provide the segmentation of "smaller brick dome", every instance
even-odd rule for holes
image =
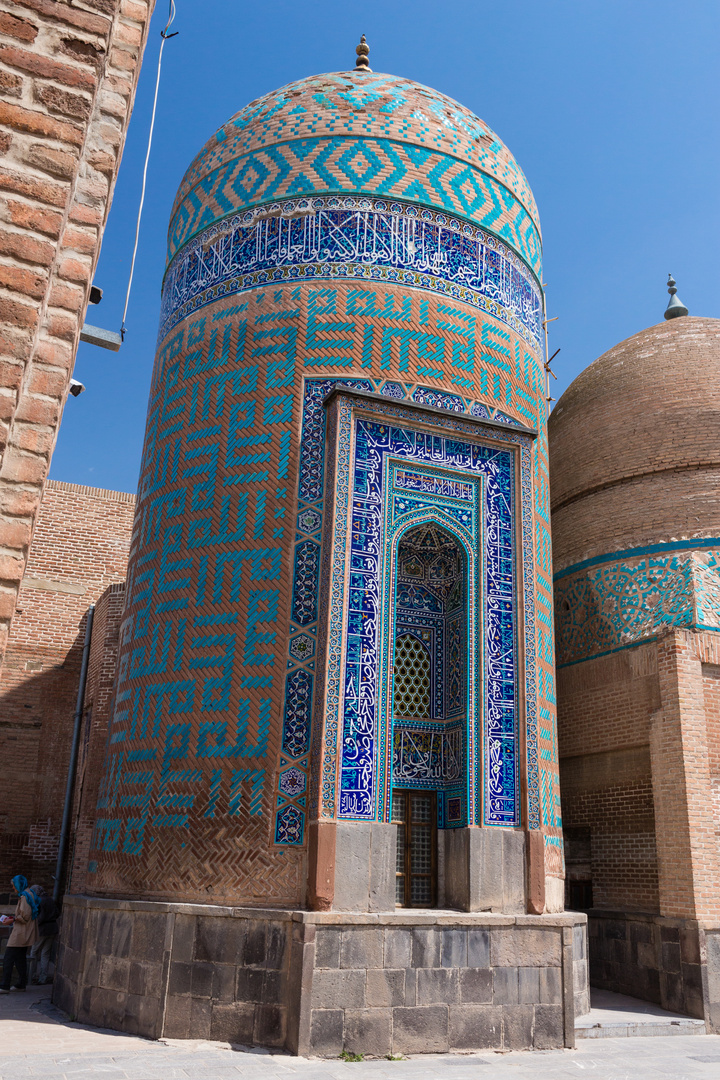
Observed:
[[[592,363],[566,390],[550,417],[548,426],[554,563],[556,572],[587,558],[644,545],[697,537],[720,536],[720,319],[682,317],[650,327],[618,344]]]

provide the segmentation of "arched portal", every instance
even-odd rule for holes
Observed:
[[[392,821],[398,825],[396,880],[396,902],[403,906],[432,907],[437,897],[437,795],[460,779],[466,706],[467,627],[467,565],[462,546],[452,534],[432,521],[412,527],[402,536],[396,553],[392,695],[393,767]]]

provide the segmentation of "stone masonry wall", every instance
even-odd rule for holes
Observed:
[[[590,961],[593,985],[655,1002],[668,1010],[705,1019],[709,1031],[720,1032],[720,930],[694,920],[679,920],[639,914],[594,910],[589,912],[588,935]]]
[[[81,328],[130,117],[154,0],[0,0],[0,665],[2,659],[72,371]]]
[[[335,1058],[342,1050],[374,1056],[456,1050],[541,1048],[574,1045],[574,1019],[589,1009],[584,915],[518,916],[399,912],[366,916],[72,897],[66,899],[54,999],[59,1006],[82,1021],[152,1037],[211,1038],[237,1044],[284,1047],[294,1053]]]
[[[584,924],[573,925],[573,917],[502,917],[486,920],[451,914],[436,918],[401,912],[385,921],[381,915],[376,926],[341,921],[340,917],[315,925],[313,980],[309,1004],[310,1016],[309,1053],[332,1058],[344,1050],[377,1056],[485,1049],[540,1049],[574,1044],[574,1017],[588,1011]]]
[[[19,872],[48,886],[55,867],[87,611],[110,586],[121,584],[125,579],[135,499],[132,495],[48,481],[0,679],[0,758],[3,764],[3,797],[0,806],[0,882]],[[102,709],[106,709],[111,674],[106,656],[102,673],[91,667],[87,702],[92,706],[93,693],[104,694]],[[103,613],[99,608],[96,650],[103,638]]]

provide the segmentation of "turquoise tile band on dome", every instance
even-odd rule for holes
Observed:
[[[340,137],[316,138],[271,146],[253,152],[209,172],[200,183],[198,192],[193,188],[180,203],[171,220],[168,235],[168,261],[172,261],[178,251],[198,233],[229,214],[284,197],[327,195],[367,195],[401,199],[453,213],[499,236],[515,249],[538,276],[541,264],[541,239],[537,228],[527,211],[511,191],[473,165],[439,152],[382,139],[365,140]]]
[[[542,352],[542,296],[536,280],[513,250],[488,233],[453,216],[407,204],[359,198],[328,197],[268,204],[218,222],[200,233],[174,258],[163,285],[159,341],[188,315],[223,296],[271,283],[341,277],[398,283],[439,293],[489,312],[517,331],[538,354]]]
[[[604,563],[578,570],[555,581],[555,616],[557,631],[557,658],[559,667],[575,663],[647,641],[673,627],[720,630],[720,550],[681,551],[664,553]],[[672,550],[672,543],[661,546]]]
[[[538,210],[526,177],[510,152],[488,125],[465,106],[434,89],[403,78],[387,74],[342,72],[318,75],[291,83],[250,103],[223,125],[201,150],[185,174],[174,203],[172,214],[195,186],[202,190],[210,172],[252,151],[314,136],[331,136],[391,139],[403,144],[440,151],[472,166],[498,181],[520,202],[539,230]]]

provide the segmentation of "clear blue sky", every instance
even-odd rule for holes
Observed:
[[[126,341],[118,354],[81,344],[74,374],[88,390],[67,404],[50,473],[55,479],[127,491],[136,489],[157,326],[167,224],[173,198],[186,167],[212,133],[248,101],[307,74],[351,68],[359,34],[367,34],[373,69],[413,78],[457,99],[487,121],[516,156],[536,196],[542,222],[549,314],[560,316],[552,325],[550,352],[560,347],[552,393],[557,396],[587,364],[618,341],[662,319],[667,272],[675,274],[681,298],[693,314],[720,317],[718,253],[720,237],[720,94],[720,2],[714,0],[466,0],[254,0],[177,0],[176,36],[165,47],[156,131]],[[158,2],[96,279],[105,292],[101,305],[88,311],[88,320],[117,331],[121,321],[162,27],[167,17],[167,0]]]

